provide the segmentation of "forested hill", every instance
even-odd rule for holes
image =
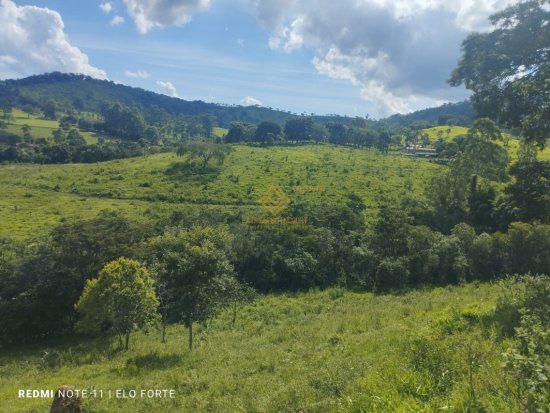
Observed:
[[[194,116],[206,114],[215,115],[218,125],[226,127],[233,121],[238,121],[256,124],[268,120],[282,124],[290,118],[296,115],[292,113],[259,106],[234,106],[196,101],[189,101],[156,93],[139,88],[131,87],[109,81],[95,79],[88,76],[55,72],[47,74],[38,75],[16,80],[7,80],[0,83],[4,88],[5,93],[12,96],[15,104],[19,106],[28,105],[40,108],[45,106],[48,101],[54,101],[60,108],[72,108],[83,111],[101,113],[106,107],[115,103],[119,103],[129,107],[151,110],[160,110],[171,115],[182,116]],[[347,119],[336,116],[329,116],[330,120],[341,121]]]
[[[178,116],[194,116],[208,114],[215,116],[219,126],[227,127],[234,121],[257,124],[263,121],[271,121],[282,124],[297,114],[265,107],[253,106],[233,106],[174,98],[142,89],[127,86],[109,81],[94,79],[88,76],[55,72],[14,80],[0,81],[0,97],[4,104],[42,108],[50,101],[54,101],[61,108],[72,108],[82,111],[102,113],[105,108],[115,103],[120,103],[126,106],[150,110],[157,110]],[[377,122],[384,125],[407,126],[417,121],[424,121],[434,124],[459,124],[466,125],[470,123],[474,115],[471,105],[467,101],[456,104],[448,104],[435,108],[427,109],[405,115],[395,115]],[[353,118],[334,115],[314,116],[314,120],[319,123],[335,122],[346,124],[352,123]]]
[[[441,106],[421,110],[407,114],[401,114],[393,115],[380,121],[382,122],[394,125],[409,126],[414,123],[420,121],[441,125],[454,125],[467,126],[471,124],[476,116],[476,113],[469,101],[445,104]]]

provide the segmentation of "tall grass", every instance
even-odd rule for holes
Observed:
[[[483,322],[493,311],[500,289],[491,283],[462,286],[410,292],[399,296],[363,294],[334,289],[293,295],[266,296],[240,309],[233,327],[231,310],[222,314],[207,326],[198,326],[197,344],[192,353],[187,350],[183,325],[170,325],[167,343],[161,343],[159,332],[135,333],[128,352],[119,352],[115,341],[70,338],[41,345],[5,349],[0,352],[0,412],[44,412],[52,401],[45,399],[17,399],[17,389],[54,389],[64,384],[98,390],[167,388],[176,390],[176,399],[85,399],[84,406],[91,412],[389,412],[516,412],[513,402],[508,399],[499,357],[507,342],[494,340],[491,325]]]

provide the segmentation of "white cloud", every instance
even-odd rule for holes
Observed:
[[[145,34],[154,27],[178,26],[188,23],[194,13],[209,6],[211,0],[123,0],[127,7],[129,14],[133,19],[139,32]]]
[[[262,102],[259,100],[255,98],[250,96],[245,96],[240,102],[241,105],[246,106],[262,106]]]
[[[138,78],[145,79],[150,77],[150,75],[147,71],[143,70],[139,70],[135,72],[129,71],[130,70],[125,70],[125,76],[133,78]]]
[[[101,3],[99,6],[103,12],[107,13],[106,14],[110,13],[113,9],[113,7],[111,3],[109,2],[103,2],[105,3]]]
[[[166,82],[162,81],[157,81],[156,84],[164,90],[165,94],[166,94],[171,97],[179,98],[179,96],[175,87],[171,82],[167,81]]]
[[[70,44],[67,36],[64,32],[64,26],[61,16],[56,12],[47,8],[32,6],[18,6],[11,0],[0,0],[0,53],[0,78],[20,77],[52,71],[58,71],[79,73],[106,80],[107,76],[104,71],[89,64],[88,57],[76,47]]]
[[[295,1],[291,0],[244,0],[270,34],[268,44],[271,49],[289,52],[304,47],[312,48],[316,53],[312,62],[318,73],[337,79],[349,81],[359,89],[361,97],[378,105],[381,114],[409,111],[420,102],[424,104],[436,104],[453,96],[460,100],[468,96],[464,90],[454,89],[450,92],[446,81],[460,56],[460,44],[469,31],[490,29],[488,16],[516,2],[516,0],[341,0],[337,2],[330,0]]]
[[[125,20],[122,16],[116,15],[111,19],[110,24],[112,26],[117,26],[122,24],[126,21]]]

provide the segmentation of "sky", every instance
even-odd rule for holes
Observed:
[[[378,118],[464,100],[470,95],[465,89],[450,87],[446,82],[460,57],[460,43],[470,32],[491,30],[488,16],[513,4],[514,0],[163,0],[0,0],[0,79],[17,78],[54,71],[80,73],[184,99],[227,104],[258,105],[299,113],[332,114]]]

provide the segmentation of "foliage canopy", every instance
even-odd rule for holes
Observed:
[[[462,44],[462,57],[457,67],[453,72],[449,81],[452,86],[463,85],[474,92],[472,99],[474,106],[481,116],[488,116],[510,127],[520,127],[523,135],[527,141],[535,142],[543,149],[550,134],[550,56],[550,21],[549,0],[532,0],[520,3],[490,17],[494,30],[488,33],[474,33],[468,36]]]

